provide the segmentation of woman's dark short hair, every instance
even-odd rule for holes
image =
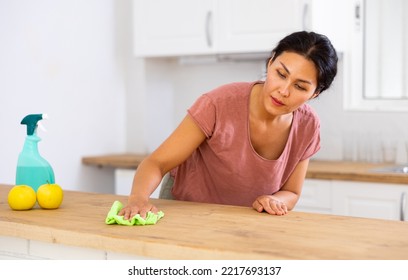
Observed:
[[[267,66],[271,58],[273,60],[284,52],[293,52],[303,56],[314,63],[318,72],[317,83],[317,87],[316,91],[320,93],[329,88],[333,80],[337,73],[337,67],[338,57],[336,51],[329,40],[326,36],[314,32],[300,31],[301,32],[296,32],[284,37],[272,51],[270,56],[267,61]]]

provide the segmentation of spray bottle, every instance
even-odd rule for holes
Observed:
[[[42,185],[48,183],[52,184],[55,183],[55,179],[53,170],[50,164],[39,154],[38,147],[38,142],[42,139],[37,136],[36,131],[40,121],[47,118],[47,114],[30,114],[23,118],[20,124],[27,125],[27,134],[22,152],[19,154],[17,166],[16,179],[16,185],[27,185],[31,187],[36,191]]]

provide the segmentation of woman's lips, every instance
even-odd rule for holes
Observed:
[[[277,106],[284,106],[285,104],[277,99],[273,97],[271,97],[272,99],[272,103]]]

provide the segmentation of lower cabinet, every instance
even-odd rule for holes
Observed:
[[[362,182],[338,181],[333,181],[333,213],[338,213],[342,215],[354,216],[370,218],[376,218],[394,220],[408,220],[406,216],[408,210],[407,204],[408,186],[395,184],[372,183]]]
[[[328,180],[306,179],[304,185],[301,197],[295,209],[297,211],[311,212],[358,217],[408,221],[408,186],[404,185],[348,181]]]
[[[117,195],[129,195],[131,191],[134,175],[136,170],[130,169],[115,169],[115,189],[114,193]],[[152,193],[150,197],[153,198],[159,198],[160,191],[161,187],[161,185],[159,185],[156,190]]]
[[[18,237],[4,236],[0,236],[0,263],[4,260],[95,260],[93,261],[102,260],[147,260],[151,259],[144,256],[122,253],[91,248],[67,245],[59,243],[31,240]],[[89,277],[81,277],[81,279],[90,279],[90,275]]]
[[[297,211],[318,213],[331,214],[333,213],[332,192],[332,181],[328,180],[323,180],[307,179],[304,184],[301,196],[294,210]]]

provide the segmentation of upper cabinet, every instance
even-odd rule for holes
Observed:
[[[307,13],[307,1],[301,0],[207,0],[134,0],[134,51],[136,56],[171,56],[228,53],[269,52],[279,40],[285,35],[296,30],[300,30],[305,28]]]
[[[202,54],[211,52],[215,45],[212,32],[215,22],[214,1],[208,0],[134,0],[133,4],[134,34],[134,52],[136,56],[172,56],[192,54]]]
[[[345,13],[349,11],[344,1],[336,0],[195,0],[134,0],[134,52],[136,56],[147,57],[174,56],[213,54],[256,53],[270,52],[280,39],[292,32],[303,30],[311,30],[328,35],[337,49],[342,51],[346,45],[346,39],[347,30],[343,27],[347,23]]]
[[[356,10],[355,1],[364,1],[362,0],[310,0],[308,7],[309,7],[307,29],[319,33],[326,35],[331,41],[337,52],[350,52],[352,48],[351,41],[352,43],[352,34],[355,29],[359,27],[354,24],[355,16],[359,17],[360,10]]]
[[[288,0],[284,1],[278,0],[220,0],[215,2],[215,6],[214,33],[217,44],[213,50],[219,53],[234,53],[257,52],[270,52],[280,39],[292,32],[307,29],[308,17],[309,1],[295,0]]]

